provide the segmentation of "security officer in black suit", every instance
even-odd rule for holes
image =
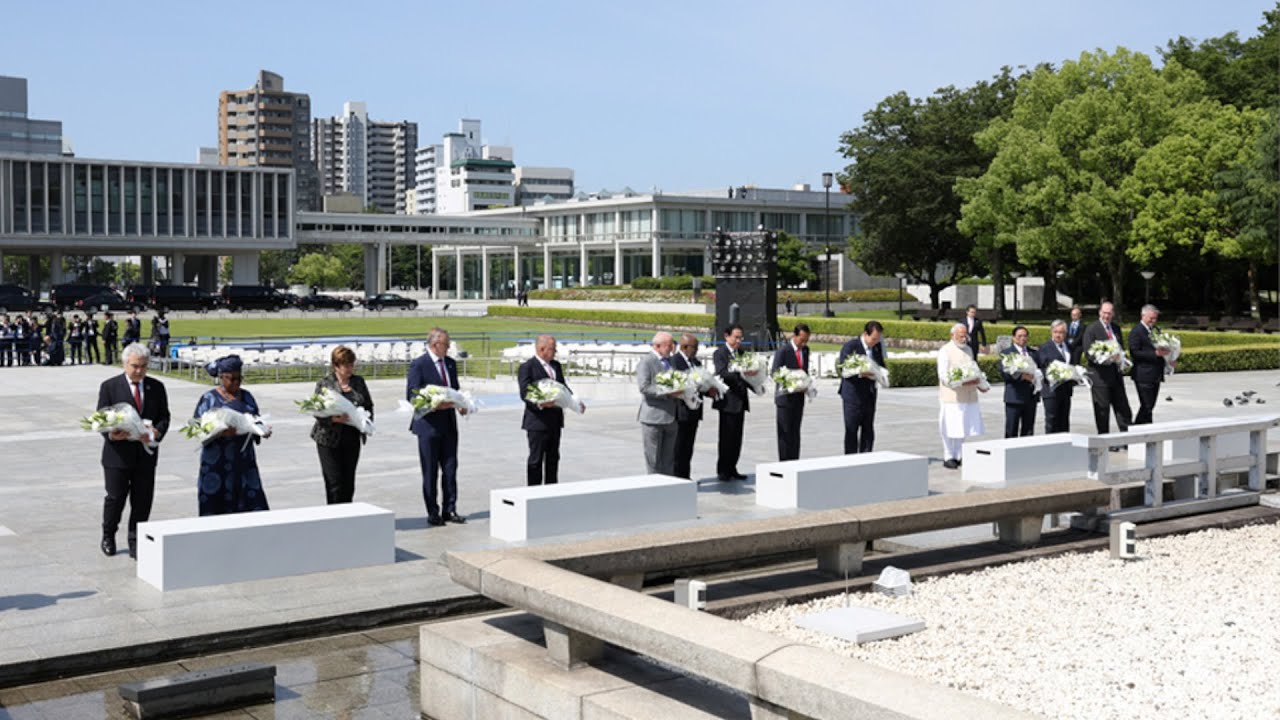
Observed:
[[[801,425],[806,398],[806,392],[789,393],[775,392],[776,422],[779,461],[795,460],[800,458]],[[804,323],[795,326],[791,340],[785,343],[776,350],[770,370],[771,374],[781,369],[810,371],[810,349],[806,346],[810,335],[810,328]]]
[[[529,451],[527,462],[527,485],[557,484],[561,439],[564,422],[564,410],[551,402],[536,405],[526,400],[521,427],[527,432]],[[556,351],[556,341],[552,335],[538,335],[535,341],[535,355],[520,366],[517,373],[520,397],[525,398],[530,386],[544,379],[552,379],[568,387],[561,364],[554,359]]]
[[[5,367],[13,366],[14,335],[16,331],[14,326],[10,323],[9,316],[6,314],[0,316],[0,366]]]
[[[678,477],[691,478],[691,459],[699,424],[703,417],[703,409],[701,405],[695,409],[690,409],[682,399],[676,403],[676,423],[677,427],[675,446],[674,475]],[[673,369],[685,372],[692,368],[702,366],[697,357],[699,346],[697,337],[689,333],[685,333],[681,336],[677,351],[670,358]]]
[[[1071,318],[1070,322],[1066,324],[1066,341],[1068,348],[1075,356],[1078,360],[1082,352],[1081,344],[1086,326],[1082,319],[1082,311],[1079,305],[1074,305],[1071,310]]]
[[[104,321],[102,331],[102,335],[104,355],[104,364],[112,366],[115,362],[115,356],[117,348],[118,324],[111,312],[106,312],[104,316]]]
[[[129,556],[136,559],[137,537],[137,523],[148,521],[153,499],[158,447],[149,453],[143,443],[129,440],[124,432],[115,431],[105,435],[101,459],[104,471],[106,491],[104,500],[101,551],[110,557],[116,553],[115,535],[127,499],[130,506],[128,525]],[[170,415],[165,386],[160,381],[146,376],[150,357],[145,347],[133,343],[122,351],[124,374],[109,378],[101,384],[97,406],[100,410],[123,402],[138,408],[141,419],[151,421],[156,442],[162,440],[169,426]]]
[[[1045,412],[1045,434],[1069,432],[1071,404],[1075,381],[1065,382],[1053,387],[1046,377],[1042,392],[1042,401]],[[1072,350],[1067,343],[1067,324],[1061,320],[1053,320],[1050,329],[1051,339],[1036,349],[1041,370],[1045,371],[1052,362],[1057,361],[1077,365],[1079,358],[1079,353]]]
[[[1002,358],[1000,373],[1004,381],[1005,425],[1005,438],[1033,435],[1036,411],[1039,397],[1035,392],[1033,374],[1020,373],[1015,375],[1006,371]],[[1029,359],[1033,369],[1039,365],[1036,352],[1027,346],[1028,330],[1020,325],[1013,329],[1013,343],[1000,354],[1005,355],[1020,355]]]
[[[88,312],[82,325],[85,357],[85,362],[89,364],[95,364],[101,361],[99,350],[98,338],[99,334],[98,323],[92,312]]]
[[[1148,304],[1141,307],[1140,322],[1131,329],[1128,338],[1128,344],[1133,365],[1132,376],[1139,400],[1139,410],[1133,421],[1134,425],[1151,423],[1153,410],[1158,398],[1160,384],[1164,380],[1168,349],[1156,348],[1150,336],[1159,330],[1155,325],[1160,311],[1153,305]]]
[[[141,322],[135,311],[130,311],[129,316],[126,320],[122,342],[126,346],[140,341],[141,331]]]
[[[969,304],[966,309],[966,316],[962,322],[965,324],[968,331],[968,339],[967,343],[972,352],[972,355],[975,360],[978,358],[980,346],[988,345],[983,322],[978,316],[978,311],[975,305]]]
[[[844,453],[849,454],[872,451],[875,437],[874,426],[878,388],[876,379],[863,376],[842,378],[838,392],[842,398],[844,422]],[[849,341],[843,345],[837,359],[837,367],[841,366],[851,354],[867,356],[881,367],[886,367],[882,344],[883,326],[877,320],[866,323],[862,335]]]
[[[713,401],[713,408],[719,412],[717,474],[719,481],[745,480],[747,476],[738,472],[737,465],[741,452],[745,415],[749,410],[750,386],[739,373],[729,371],[729,366],[733,359],[745,353],[741,345],[744,337],[742,325],[730,324],[723,332],[724,344],[716,348],[712,357],[714,372],[728,385],[728,391]]]

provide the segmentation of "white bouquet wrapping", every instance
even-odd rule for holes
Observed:
[[[147,453],[151,454],[158,445],[151,422],[141,418],[134,406],[130,403],[119,403],[112,406],[101,409],[80,420],[81,427],[87,431],[105,433],[120,431],[127,433],[129,440],[142,442]]]
[[[1151,340],[1156,348],[1168,350],[1169,354],[1164,357],[1166,363],[1164,373],[1170,375],[1174,373],[1176,361],[1180,355],[1181,347],[1180,337],[1173,335],[1162,331],[1151,334]]]
[[[806,371],[799,369],[780,368],[772,374],[771,378],[775,384],[775,392],[779,394],[804,393],[810,397],[816,396],[817,390],[813,383],[813,378]]]
[[[1045,377],[1052,389],[1065,382],[1074,382],[1087,388],[1091,387],[1091,382],[1088,378],[1086,370],[1083,366],[1071,364],[1056,360],[1051,362],[1044,372]]]
[[[691,367],[688,373],[690,382],[695,383],[698,393],[706,393],[714,389],[719,397],[727,393],[729,389],[727,384],[719,377],[706,368],[701,366]]]
[[[1131,366],[1131,362],[1125,355],[1118,342],[1114,340],[1100,340],[1092,343],[1087,352],[1091,364],[1100,366],[1110,364],[1119,365],[1122,373]]]
[[[584,406],[581,402],[564,384],[549,378],[544,378],[529,386],[523,399],[536,405],[552,402],[559,408],[581,414],[584,410]]]
[[[890,384],[888,369],[881,366],[868,356],[851,353],[839,367],[839,377],[844,378],[854,378],[863,377],[874,380],[881,386],[887,388]]]
[[[260,416],[235,411],[225,406],[204,412],[200,417],[189,420],[181,430],[185,437],[198,440],[203,444],[207,444],[227,430],[235,430],[235,435],[246,435],[245,445],[253,436],[266,436],[270,431]]]
[[[664,394],[671,394],[677,392],[683,392],[688,384],[688,377],[686,373],[678,370],[665,370],[656,374],[654,378],[654,383],[662,390]]]
[[[477,412],[479,407],[470,391],[459,391],[449,387],[438,385],[427,385],[414,392],[409,404],[416,418],[441,409],[443,405],[450,404],[454,408],[465,411],[467,415]]]
[[[982,389],[989,389],[989,384],[985,375],[976,362],[968,362],[964,364],[951,367],[948,373],[947,385],[953,389],[957,389],[974,380],[978,380],[977,388]]]
[[[1005,373],[1011,376],[1019,377],[1023,375],[1033,375],[1033,392],[1038,395],[1042,390],[1044,377],[1041,371],[1029,357],[1016,352],[1004,353],[1001,359],[1001,366]]]
[[[299,406],[300,412],[319,418],[329,417],[346,416],[345,424],[352,426],[365,435],[372,436],[375,430],[373,421],[366,409],[357,406],[345,397],[329,388],[323,388],[321,392],[311,395],[307,399],[294,402]]]
[[[759,395],[764,393],[764,382],[767,376],[770,362],[768,358],[763,355],[754,353],[744,353],[733,358],[728,367],[728,372],[736,372],[742,377],[755,393]]]

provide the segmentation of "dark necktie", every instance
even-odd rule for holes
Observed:
[[[441,381],[444,386],[450,386],[448,376],[445,367],[444,359],[442,357],[438,362],[439,376],[440,374]]]
[[[1068,356],[1066,351],[1063,345],[1059,344],[1058,343],[1057,348],[1064,361],[1068,361]]]

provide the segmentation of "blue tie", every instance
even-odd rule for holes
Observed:
[[[664,370],[671,370],[671,364],[669,359],[664,357],[665,358],[661,358],[661,362]]]

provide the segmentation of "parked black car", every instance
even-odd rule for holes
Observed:
[[[298,298],[297,305],[300,309],[310,311],[326,309],[347,311],[353,309],[353,303],[333,296],[322,294],[312,294]]]
[[[160,311],[189,310],[205,312],[221,307],[221,298],[194,286],[180,285],[162,285],[154,286],[134,285],[128,292],[126,300],[135,305]]]
[[[29,310],[43,312],[49,309],[49,304],[41,301],[35,293],[19,285],[6,284],[0,286],[0,313],[19,312]]]
[[[364,299],[364,306],[370,310],[380,311],[385,308],[393,308],[416,309],[418,305],[417,301],[394,293],[381,293]]]
[[[135,305],[115,291],[107,290],[76,301],[75,309],[87,312],[107,311],[114,312],[126,312],[134,309]]]
[[[296,296],[269,286],[255,285],[229,285],[223,287],[221,293],[223,303],[234,312],[254,309],[275,311],[294,306],[298,300]]]
[[[54,286],[50,294],[50,304],[61,310],[68,310],[77,306],[78,301],[103,292],[114,292],[106,285],[92,284],[69,283]]]

